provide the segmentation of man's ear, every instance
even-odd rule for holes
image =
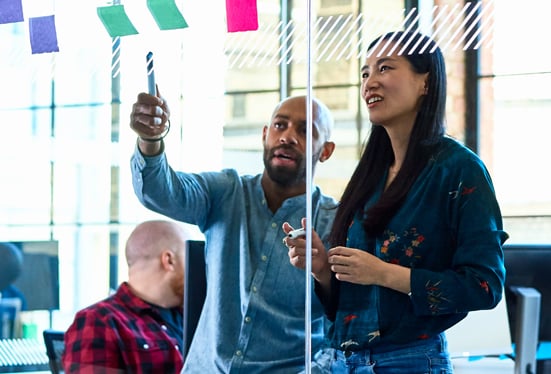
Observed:
[[[263,128],[262,135],[262,142],[264,143],[266,140],[268,128],[269,127],[265,125]]]
[[[173,269],[175,262],[175,255],[172,251],[168,250],[166,250],[162,252],[161,256],[161,260],[162,266],[165,270],[169,270]]]
[[[320,155],[319,160],[321,162],[323,162],[330,158],[335,148],[335,143],[331,141],[328,141],[324,143],[322,151]]]

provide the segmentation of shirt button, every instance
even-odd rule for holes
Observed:
[[[242,351],[240,350],[238,350],[235,352],[236,356],[242,356]]]
[[[248,323],[252,320],[251,319],[248,315],[246,318],[245,316],[245,322]]]
[[[149,349],[149,345],[146,343],[144,343],[143,346],[144,349]]]
[[[267,261],[267,256],[266,255],[262,255],[261,259],[263,260],[261,261],[265,261],[263,262]]]
[[[257,292],[257,288],[258,287],[254,286],[252,287],[252,291],[256,293]]]
[[[179,351],[179,346],[177,345],[173,346],[175,347],[175,349]]]
[[[272,228],[276,228],[277,226],[277,224],[276,223],[272,223]]]
[[[166,331],[167,330],[167,326],[165,325],[161,325],[161,328]]]

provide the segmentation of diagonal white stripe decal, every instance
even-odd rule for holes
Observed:
[[[402,14],[388,14],[383,18],[368,11],[355,15],[351,13],[338,14],[318,17],[313,26],[314,33],[312,37],[313,53],[316,62],[337,61],[365,57],[366,42],[381,34],[390,30],[403,30],[411,32],[419,32],[418,25],[421,19],[418,9],[414,8],[406,13],[402,9]],[[307,28],[303,21],[293,19],[285,23],[275,21],[271,23],[260,25],[258,30],[254,32],[228,34],[225,45],[225,51],[229,68],[251,68],[277,65],[283,63],[306,63]],[[432,30],[432,36],[436,43],[429,52],[433,53],[437,46],[444,52],[453,51],[460,47],[464,50],[475,49],[492,42],[494,11],[493,1],[486,3],[475,1],[462,4],[434,6],[430,15],[422,15],[425,19],[430,18],[428,27]],[[402,40],[403,44],[397,54],[423,53],[429,48],[429,44],[412,44],[410,40]],[[399,46],[388,43],[380,53],[394,53]]]

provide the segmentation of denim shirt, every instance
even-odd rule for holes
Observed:
[[[440,148],[416,180],[403,203],[382,234],[375,238],[367,238],[362,223],[366,209],[359,211],[349,228],[347,246],[367,251],[387,262],[411,268],[411,296],[383,287],[335,281],[338,291],[338,305],[326,305],[329,314],[334,321],[329,333],[332,347],[344,350],[360,350],[384,344],[402,344],[434,336],[444,331],[465,317],[469,311],[494,308],[501,299],[505,277],[502,246],[508,236],[503,230],[501,213],[490,177],[481,160],[472,152],[454,140],[445,137]],[[382,181],[380,191],[367,202],[366,208],[375,203],[382,191]]]
[[[305,334],[305,271],[291,266],[283,241],[282,223],[288,221],[293,227],[299,227],[301,218],[307,213],[305,195],[287,199],[274,215],[269,209],[261,185],[261,176],[240,176],[234,169],[226,169],[220,172],[189,173],[175,172],[168,165],[165,154],[145,158],[136,147],[131,163],[134,190],[138,198],[147,208],[176,220],[197,225],[205,235],[205,249],[208,287],[205,304],[183,370],[188,373],[298,373],[304,366]],[[335,200],[322,194],[315,186],[312,198],[312,225],[326,244],[337,205]],[[323,344],[325,319],[322,305],[314,294],[312,302],[312,352],[317,351]]]

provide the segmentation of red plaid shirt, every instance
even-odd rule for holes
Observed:
[[[104,300],[77,312],[74,321],[65,333],[65,350],[62,357],[65,373],[179,373],[183,367],[181,326],[179,332],[163,320],[158,310],[132,294],[127,283],[122,283],[116,293]],[[181,308],[178,313],[182,312]]]

